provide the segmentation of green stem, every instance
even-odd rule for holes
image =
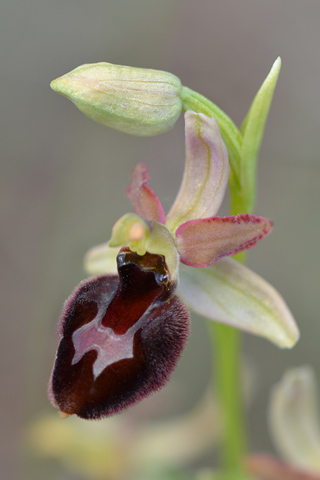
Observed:
[[[215,388],[219,396],[220,403],[222,407],[222,411],[224,427],[224,434],[221,441],[220,450],[221,463],[224,468],[235,468],[239,467],[247,448],[247,439],[242,399],[241,370],[241,364],[240,360],[241,352],[241,335],[239,331],[226,325],[210,322],[209,328],[211,335],[211,341],[214,348],[215,363],[213,367]]]

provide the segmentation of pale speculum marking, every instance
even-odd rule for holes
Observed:
[[[135,333],[143,324],[144,315],[130,328],[124,334],[118,335],[109,327],[104,327],[101,322],[105,314],[105,308],[100,308],[95,318],[89,323],[82,326],[73,333],[72,338],[75,350],[74,356],[72,360],[72,365],[78,363],[85,354],[92,350],[97,350],[97,357],[93,365],[93,370],[94,380],[101,374],[106,367],[123,359],[129,358],[133,358],[133,342]]]

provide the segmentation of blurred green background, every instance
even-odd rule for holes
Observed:
[[[69,101],[50,90],[49,82],[81,64],[101,61],[167,70],[179,76],[183,83],[210,98],[240,124],[256,92],[279,54],[283,63],[260,154],[256,213],[273,219],[275,223],[272,235],[259,244],[248,256],[248,265],[275,286],[288,302],[301,329],[302,339],[291,352],[281,351],[266,341],[244,335],[244,351],[255,370],[254,393],[248,417],[252,450],[272,449],[267,427],[266,412],[270,388],[289,365],[314,364],[320,380],[319,340],[319,250],[320,224],[319,219],[320,181],[319,88],[320,2],[316,0],[161,0],[54,0],[2,0],[0,20],[1,52],[1,194],[0,211],[1,231],[0,250],[2,271],[1,302],[1,437],[0,441],[2,478],[78,480],[82,476],[74,476],[50,461],[31,456],[25,429],[41,412],[55,413],[47,401],[46,390],[56,347],[56,323],[64,300],[84,277],[82,258],[87,249],[108,239],[113,222],[131,208],[124,192],[133,166],[141,160],[149,165],[151,184],[167,209],[171,205],[179,186],[184,164],[184,143],[182,118],[171,132],[152,138],[131,137],[96,124],[81,114]],[[144,407],[151,418],[157,418],[160,399],[168,397],[166,413],[171,415],[188,410],[202,395],[210,377],[210,354],[205,322],[194,316],[191,340],[166,393],[161,392],[147,401]],[[202,463],[210,465],[210,454]]]

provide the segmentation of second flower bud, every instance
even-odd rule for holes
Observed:
[[[52,89],[68,98],[86,115],[96,121],[105,125],[130,134],[142,136],[150,136],[160,134],[172,128],[180,115],[182,107],[180,96],[181,83],[178,77],[170,73],[156,70],[130,67],[101,62],[94,64],[84,64],[50,83]]]

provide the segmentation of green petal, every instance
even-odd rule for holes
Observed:
[[[269,416],[271,433],[275,444],[282,455],[286,460],[295,466],[320,472],[320,425],[318,413],[317,394],[316,380],[312,368],[307,366],[289,370],[278,384],[274,387],[272,392]]]
[[[291,314],[283,299],[273,287],[252,271],[230,258],[225,258],[206,268],[195,268],[180,264],[180,282],[178,288],[178,294],[190,308],[207,318],[218,321],[266,338],[282,348],[291,348],[297,341],[299,337],[299,331]]]
[[[102,244],[94,247],[87,252],[84,259],[84,268],[86,272],[90,275],[111,274],[118,274],[116,258],[119,252],[119,247],[113,248],[109,247],[109,242],[106,243]]]

